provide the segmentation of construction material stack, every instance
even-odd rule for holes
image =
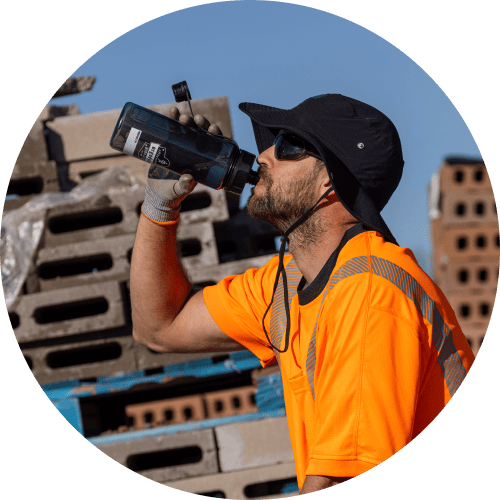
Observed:
[[[75,106],[48,106],[32,128],[19,157],[9,188],[4,214],[28,208],[45,193],[53,193],[44,211],[43,228],[20,293],[10,305],[9,314],[15,334],[28,365],[49,398],[73,426],[103,452],[130,469],[153,480],[187,491],[223,498],[258,498],[289,496],[297,492],[293,458],[285,419],[279,374],[275,369],[262,370],[256,357],[248,351],[233,353],[171,354],[155,352],[133,341],[129,291],[130,264],[147,174],[147,163],[111,150],[108,142],[121,110],[81,114]],[[263,223],[251,222],[245,210],[239,210],[237,199],[199,185],[183,204],[178,234],[183,263],[194,285],[199,288],[213,284],[226,276],[264,265],[275,252],[276,231]],[[232,136],[228,102],[226,96],[192,102],[193,108],[221,128],[225,135]],[[89,79],[60,87],[59,96],[89,87]],[[171,104],[151,107],[166,115]]]
[[[497,210],[490,181],[483,160],[478,158],[447,157],[431,183],[430,196],[430,210],[434,252],[434,278],[447,297],[468,340],[475,354],[477,354],[487,329],[496,294],[499,270],[500,243]]]

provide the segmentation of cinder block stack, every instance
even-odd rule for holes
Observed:
[[[496,294],[499,269],[500,244],[497,211],[492,189],[484,162],[480,159],[466,159],[458,157],[447,157],[431,184],[430,199],[430,209],[434,251],[434,278],[449,300],[460,324],[475,354],[477,354],[487,329]]]
[[[127,194],[111,192],[98,199],[93,198],[77,203],[59,205],[48,209],[45,232],[24,288],[25,295],[10,313],[16,336],[35,376],[40,383],[107,376],[127,371],[156,369],[175,360],[175,356],[155,353],[132,340],[128,284],[131,256],[145,187],[140,189],[131,189]],[[137,179],[145,182],[148,164],[110,149],[109,141],[120,112],[116,110],[81,115],[69,106],[65,113],[53,107],[46,109],[31,131],[18,159],[9,191],[20,195],[8,201],[8,209],[23,204],[36,194],[25,195],[20,183],[38,186],[38,192],[71,190],[89,176],[111,168],[125,168]],[[229,211],[226,193],[199,185],[184,204],[178,236],[185,267],[197,286],[214,283],[227,274],[241,272],[253,265],[261,265],[268,257],[256,261],[245,259],[220,267],[219,252],[213,224],[228,225]],[[218,125],[227,136],[232,135],[227,97],[193,101],[193,108]],[[167,114],[171,104],[152,107],[157,111]],[[186,103],[181,103],[181,111],[187,112]],[[190,360],[207,356],[191,355]],[[70,91],[76,85],[66,85]]]
[[[44,231],[21,296],[9,313],[15,334],[27,362],[46,394],[76,429],[107,454],[129,468],[156,481],[209,496],[244,498],[288,496],[296,491],[295,472],[281,398],[259,409],[255,370],[261,365],[250,352],[232,353],[170,354],[155,352],[133,341],[129,292],[130,263],[147,173],[147,164],[112,150],[108,142],[121,110],[81,115],[75,106],[46,108],[33,128],[21,152],[12,177],[5,212],[19,208],[39,193],[71,191],[91,176],[111,169],[125,168],[143,187],[68,204],[61,204],[48,209]],[[199,288],[213,284],[226,276],[264,265],[276,251],[274,240],[278,233],[267,224],[252,222],[245,210],[238,210],[238,199],[199,185],[183,204],[178,234],[183,262],[192,282]],[[232,135],[227,97],[193,101],[193,109],[218,125],[226,136]],[[93,84],[88,79],[61,87],[58,95],[84,90]],[[171,105],[153,106],[156,111],[167,114]],[[256,433],[263,438],[257,447],[250,437]],[[229,458],[233,452],[239,459],[233,463]],[[181,112],[187,112],[186,102],[181,104]]]

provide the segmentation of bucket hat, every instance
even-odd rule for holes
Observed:
[[[377,109],[360,101],[338,94],[323,94],[307,99],[292,109],[282,109],[259,104],[244,102],[238,108],[250,117],[259,153],[271,147],[276,136],[280,130],[285,130],[297,135],[315,147],[327,168],[332,185],[339,200],[352,216],[370,228],[379,232],[389,241],[397,244],[396,240],[380,214],[400,182],[404,163],[399,135],[392,121]]]

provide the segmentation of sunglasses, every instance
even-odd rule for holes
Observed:
[[[309,144],[300,138],[293,135],[287,132],[280,132],[276,137],[273,143],[275,147],[275,158],[279,160],[297,161],[308,155],[321,159],[319,153]]]

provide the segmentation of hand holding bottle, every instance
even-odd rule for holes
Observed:
[[[177,221],[180,216],[180,204],[194,189],[197,183],[191,174],[184,174],[180,176],[177,174],[153,163],[149,169],[144,203],[142,207],[142,213],[151,221],[161,225]],[[192,126],[196,125],[210,133],[223,136],[218,126],[210,123],[206,117],[198,114],[193,118],[187,115],[181,114],[176,106],[172,106],[169,111],[169,117],[178,121],[183,125]]]

